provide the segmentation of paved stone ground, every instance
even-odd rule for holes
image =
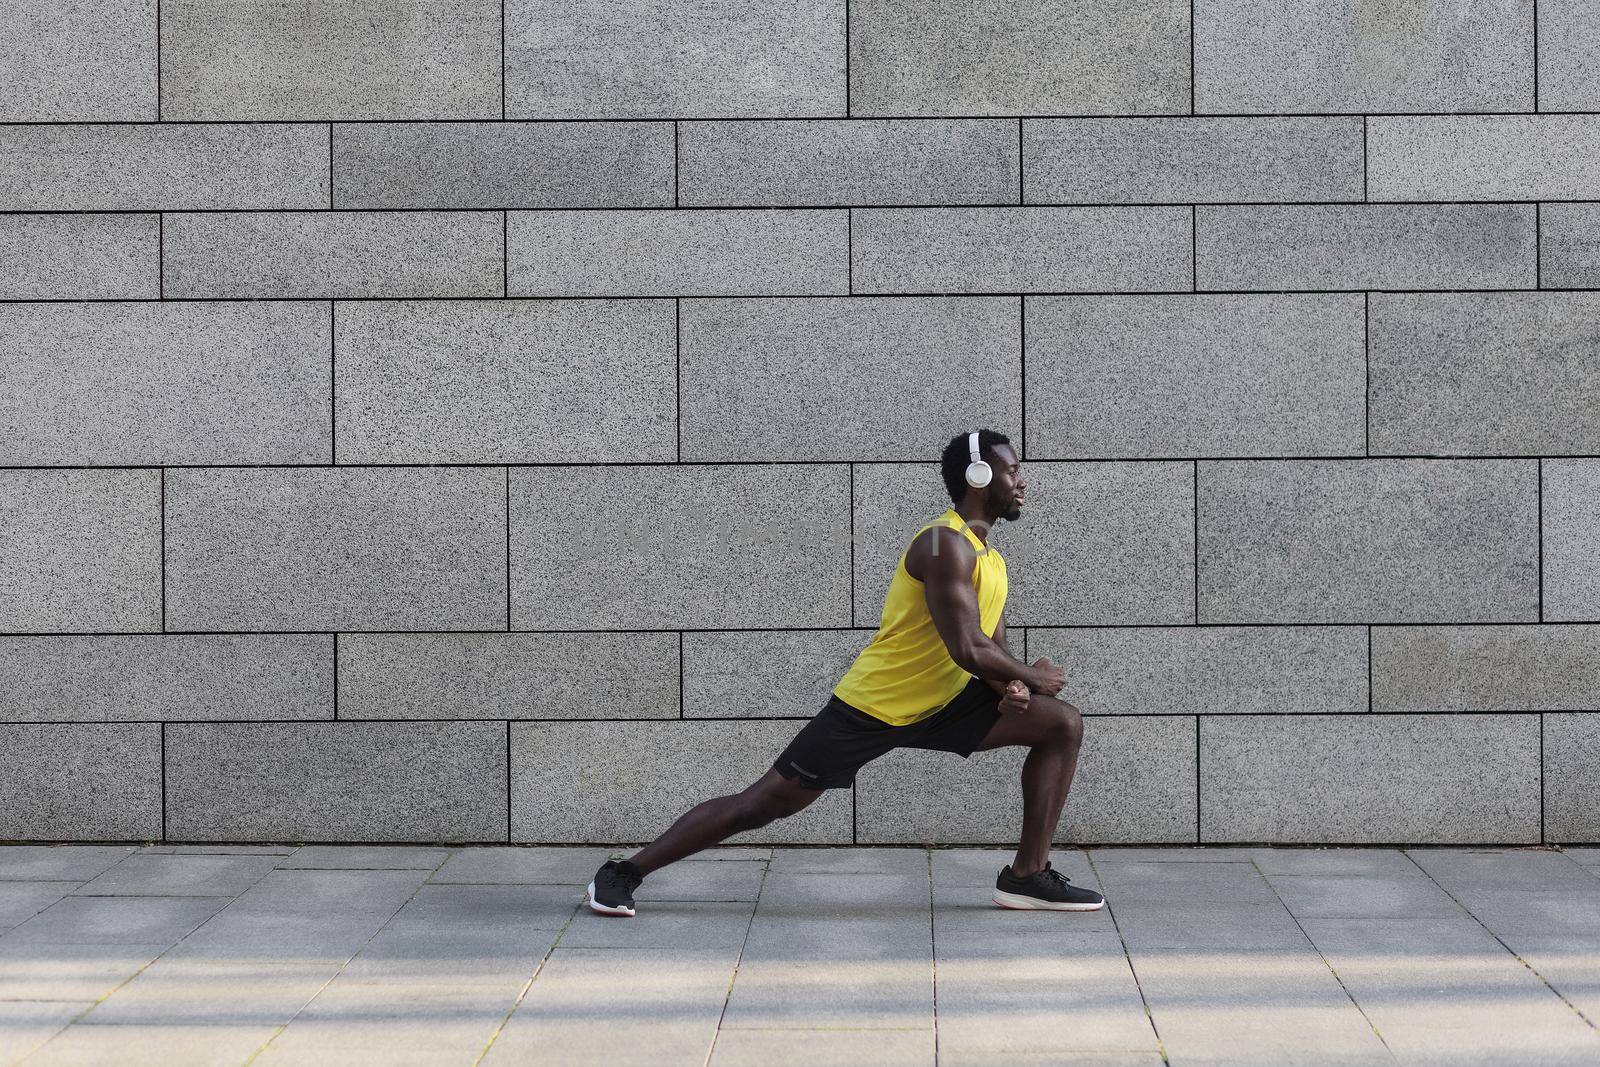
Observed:
[[[476,1063],[739,1064],[1600,1064],[1600,849],[1453,849],[1119,848],[1056,851],[1056,867],[1107,894],[1109,907],[1093,913],[1008,912],[987,896],[1006,853],[992,850],[722,848],[652,874],[640,891],[637,919],[602,919],[581,906],[582,886],[609,851],[596,848],[442,848],[375,846],[0,846],[0,1062],[36,1064],[472,1064]]]

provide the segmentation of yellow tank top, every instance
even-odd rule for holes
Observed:
[[[869,644],[862,650],[832,692],[846,703],[891,725],[907,725],[932,715],[957,695],[974,678],[952,660],[928,610],[923,583],[909,574],[905,565],[909,542],[899,559],[883,607],[880,626]],[[960,530],[978,552],[972,580],[977,594],[982,631],[992,637],[998,624],[1008,589],[1007,567],[997,548],[987,547],[952,507],[937,519],[920,527],[916,534],[939,524]]]

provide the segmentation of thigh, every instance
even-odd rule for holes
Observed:
[[[1033,746],[1046,743],[1060,736],[1061,732],[1070,728],[1079,715],[1077,708],[1056,698],[1041,694],[1033,694],[1025,711],[1018,713],[1003,713],[978,745],[977,751],[1017,745]]]
[[[856,770],[894,746],[895,727],[872,721],[861,713],[849,711],[831,700],[828,705],[800,730],[770,766],[774,773],[810,791],[853,786]]]

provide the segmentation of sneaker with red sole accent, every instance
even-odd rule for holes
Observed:
[[[644,877],[630,861],[612,859],[602,865],[586,888],[586,900],[594,913],[606,915],[635,916],[635,904],[632,893],[639,885]]]
[[[1010,864],[1002,868],[997,879],[993,900],[995,904],[1005,908],[1024,910],[1053,910],[1086,911],[1097,910],[1104,906],[1104,897],[1094,890],[1072,885],[1069,879],[1058,871],[1048,861],[1043,868],[1026,877],[1013,876]]]

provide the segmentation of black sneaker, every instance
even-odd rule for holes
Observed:
[[[998,906],[1015,909],[1060,910],[1097,910],[1104,905],[1104,896],[1093,890],[1075,886],[1047,861],[1044,868],[1025,878],[1020,878],[1013,875],[1009,864],[1002,868],[997,879],[993,900]]]
[[[612,859],[603,864],[587,887],[586,899],[593,911],[600,914],[630,916],[635,916],[635,903],[631,893],[639,886],[644,877],[630,861]]]

